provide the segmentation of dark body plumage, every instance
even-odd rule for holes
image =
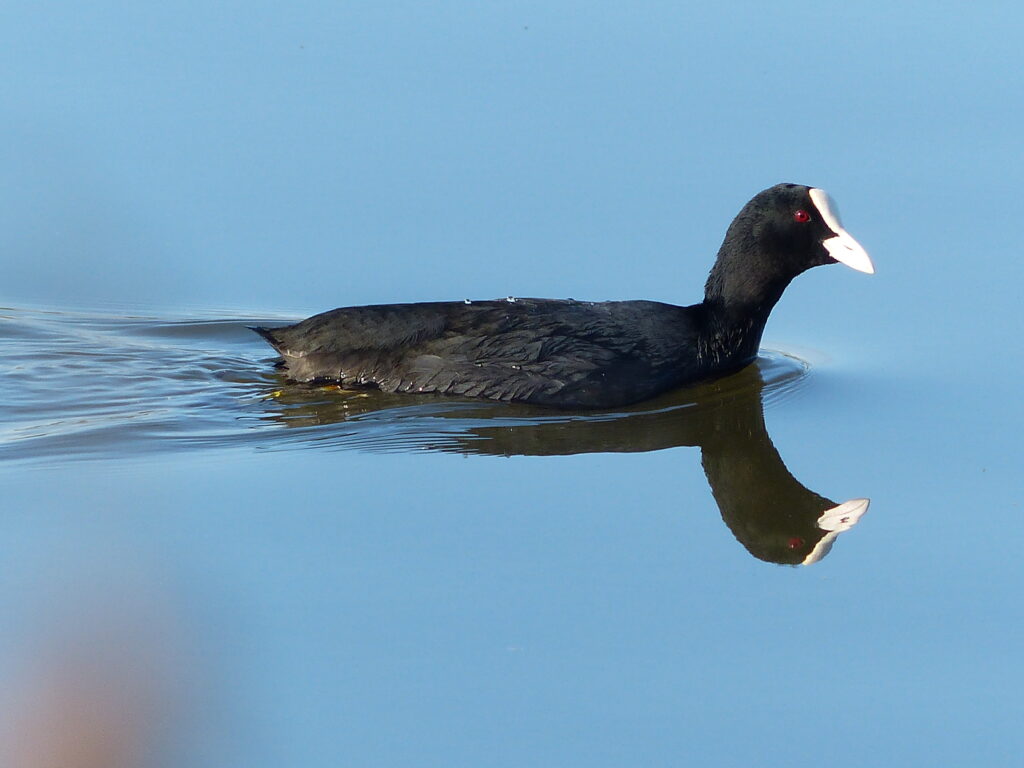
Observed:
[[[517,299],[467,303],[457,302],[354,307],[330,311],[283,329],[262,332],[286,359],[289,377],[300,381],[331,380],[346,386],[374,385],[385,391],[429,392],[570,407],[599,407],[636,401],[708,375],[711,359],[679,359],[679,350],[695,347],[699,338],[691,309],[644,301],[591,303],[568,300]]]
[[[389,392],[441,393],[569,408],[613,407],[646,399],[666,390],[733,372],[754,360],[768,315],[791,279],[811,266],[835,262],[821,242],[836,235],[815,208],[807,187],[780,184],[753,198],[732,223],[707,282],[704,302],[686,307],[648,301],[594,302],[530,299],[380,305],[336,309],[279,329],[254,328],[280,353],[289,378],[303,382],[335,382],[345,387],[376,387]],[[794,221],[794,211],[813,211],[812,221]]]

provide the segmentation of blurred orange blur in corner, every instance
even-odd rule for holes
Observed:
[[[42,620],[21,638],[15,665],[14,680],[7,679],[0,692],[0,765],[4,768],[154,768],[165,763],[180,723],[183,680],[180,623],[173,618],[175,612],[151,590],[125,589],[123,580],[115,587],[105,580],[101,583],[90,581],[86,590],[80,581],[70,591],[66,582],[58,600],[43,599]]]

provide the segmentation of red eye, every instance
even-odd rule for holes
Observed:
[[[802,538],[798,537],[791,537],[787,543],[788,549],[794,550],[803,546],[805,542]]]
[[[808,223],[811,219],[810,215],[803,209],[798,209],[794,214],[794,218],[796,222],[803,223]]]

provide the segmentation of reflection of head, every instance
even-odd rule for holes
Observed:
[[[785,388],[801,378],[804,369],[789,358],[763,358],[734,375],[707,384],[678,391],[649,402],[610,413],[568,413],[526,406],[389,395],[377,392],[351,393],[328,392],[292,385],[277,391],[268,405],[276,411],[270,417],[289,426],[311,430],[310,438],[320,447],[332,439],[325,431],[334,428],[338,447],[383,450],[415,448],[469,454],[503,455],[566,455],[595,452],[642,452],[682,446],[700,446],[705,473],[723,518],[738,540],[758,559],[785,564],[810,564],[824,557],[838,533],[853,525],[867,507],[850,514],[846,527],[827,527],[828,511],[845,507],[804,488],[789,472],[769,438],[764,424],[762,395],[766,388]]]
[[[756,397],[746,393],[721,404],[721,412],[715,420],[719,428],[702,445],[702,464],[723,519],[736,537],[753,556],[769,562],[793,565],[809,565],[825,557],[837,535],[853,526],[867,508],[867,500],[854,500],[840,505],[807,489],[792,476],[772,443],[765,427],[759,392]]]

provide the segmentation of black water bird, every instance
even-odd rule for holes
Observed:
[[[275,348],[290,379],[301,382],[335,382],[346,388],[375,387],[387,392],[439,393],[568,408],[608,408],[641,401],[668,390],[732,373],[754,361],[768,316],[790,281],[811,267],[839,262],[869,274],[874,269],[866,252],[841,225],[836,208],[824,190],[793,184],[780,184],[759,193],[745,205],[729,227],[705,286],[705,298],[701,303],[686,307],[651,301],[586,302],[571,300],[518,299],[383,305],[339,308],[282,328],[253,328]]]

